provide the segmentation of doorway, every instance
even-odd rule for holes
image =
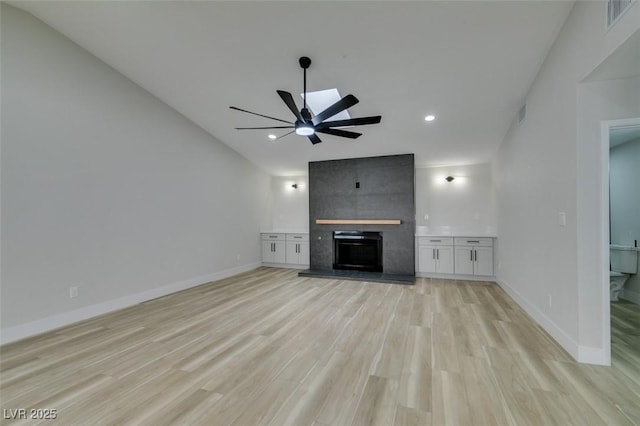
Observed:
[[[640,235],[640,216],[637,212],[640,208],[640,196],[634,176],[640,177],[640,116],[639,118],[605,121],[602,125],[602,146],[603,172],[603,221],[602,225],[604,235],[603,259],[607,260],[604,270],[602,296],[611,303],[606,303],[606,318],[607,343],[611,361],[624,370],[625,365],[634,370],[640,361],[640,283],[639,274],[631,275],[620,292],[618,301],[611,301],[610,280],[610,245],[629,247],[637,246]]]

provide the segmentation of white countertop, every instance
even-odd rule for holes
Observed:
[[[294,229],[293,230],[289,229],[289,230],[276,229],[274,230],[261,230],[260,233],[273,233],[294,234],[308,234],[309,232],[308,230],[304,230]]]
[[[478,237],[497,238],[497,234],[492,234],[476,232],[464,232],[460,233],[416,233],[414,237]]]
[[[497,233],[494,227],[487,227],[479,229],[463,228],[444,226],[437,227],[417,226],[415,236],[418,237],[482,237],[497,238]]]
[[[417,227],[415,237],[482,237],[497,238],[497,233],[490,230],[473,230],[451,229],[423,229],[427,227]],[[293,234],[308,234],[309,230],[291,229],[273,229],[269,230],[261,230],[260,233],[270,233]]]

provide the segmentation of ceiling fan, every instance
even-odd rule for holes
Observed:
[[[290,124],[287,126],[253,127],[240,127],[236,130],[277,129],[294,129],[279,138],[281,138],[294,132],[299,135],[308,137],[312,144],[320,143],[321,139],[316,134],[320,133],[355,139],[359,137],[361,133],[337,129],[336,127],[376,124],[381,121],[382,116],[374,116],[331,121],[326,120],[360,102],[354,95],[350,94],[344,97],[318,114],[312,117],[311,113],[307,107],[306,72],[311,63],[311,59],[307,57],[301,57],[298,62],[303,70],[304,76],[303,109],[298,110],[291,93],[281,90],[277,90],[278,94],[297,119],[295,123],[285,120],[249,111],[232,106],[229,108],[240,111]]]

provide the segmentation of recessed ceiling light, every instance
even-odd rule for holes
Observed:
[[[269,134],[268,137],[270,140],[274,140],[278,137],[277,136],[273,134]]]
[[[435,116],[433,115],[428,115],[425,117],[425,121],[430,122],[435,120]]]

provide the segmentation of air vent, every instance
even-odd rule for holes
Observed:
[[[611,28],[617,21],[620,16],[629,8],[631,4],[634,0],[608,0],[607,5],[607,29]]]
[[[523,122],[525,120],[526,116],[526,104],[524,104],[520,109],[518,112],[518,122],[519,124]]]

